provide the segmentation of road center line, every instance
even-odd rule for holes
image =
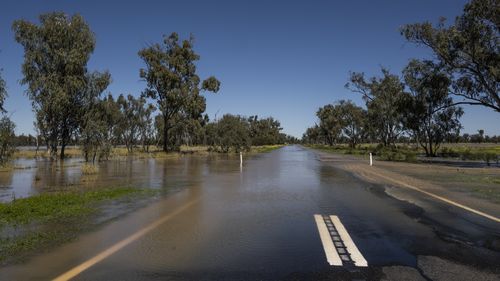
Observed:
[[[500,223],[500,218],[488,214],[472,208],[454,201],[446,198],[427,191],[421,189],[417,187],[389,177],[380,174],[374,173],[365,169],[364,170],[376,176],[377,176],[393,182],[397,184],[411,189],[422,193],[442,201],[452,205],[463,209],[483,217],[487,218],[496,222]]]
[[[367,262],[354,243],[344,226],[341,222],[337,216],[336,216],[331,215],[330,218],[343,242],[346,248],[347,252],[349,252],[351,260],[353,261],[356,266],[363,267],[367,267],[368,263]]]
[[[200,200],[196,199],[189,202],[183,206],[166,215],[151,223],[145,227],[126,238],[118,242],[112,246],[86,261],[62,274],[52,280],[55,281],[64,281],[69,280],[73,278],[82,272],[103,260],[115,253],[134,241],[140,238],[160,225],[171,219],[187,209],[194,204]]]
[[[322,216],[317,214],[314,215],[314,216],[320,236],[323,246],[327,259],[327,260],[330,265],[338,266],[342,266],[342,262],[339,255],[336,250],[327,228]]]

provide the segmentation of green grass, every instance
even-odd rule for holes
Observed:
[[[149,196],[155,194],[154,190],[146,189],[124,188],[108,188],[99,190],[46,193],[26,198],[18,199],[8,203],[0,203],[0,262],[3,263],[21,258],[31,252],[74,239],[84,228],[89,226],[89,220],[96,215],[103,204],[126,198],[135,198],[139,196]]]
[[[55,220],[86,215],[96,210],[96,206],[92,204],[105,200],[114,199],[135,193],[143,192],[142,190],[134,188],[109,188],[100,190],[81,192],[64,192],[46,193],[26,198],[18,199],[8,203],[0,203],[0,227],[6,224],[16,225],[29,223],[33,221],[46,222]]]
[[[367,146],[361,147],[360,145],[358,148],[354,149],[349,148],[347,145],[341,144],[332,146],[316,144],[312,144],[308,145],[304,145],[307,147],[320,150],[322,151],[335,153],[342,154],[364,155],[369,153],[369,147]]]
[[[284,146],[285,145],[265,145],[261,146],[252,146],[250,150],[250,152],[259,153],[264,153],[272,151],[280,148]]]
[[[424,150],[420,147],[413,145],[398,144],[395,148],[384,147],[374,144],[360,144],[355,148],[351,148],[345,144],[340,144],[332,146],[313,144],[311,145],[305,145],[311,148],[334,153],[356,155],[368,155],[371,151],[376,156],[378,160],[399,161],[415,162],[417,154],[424,154]],[[438,152],[438,156],[446,158],[458,158],[462,160],[473,160],[484,161],[488,163],[496,163],[496,161],[500,160],[500,145],[494,144],[443,144]]]

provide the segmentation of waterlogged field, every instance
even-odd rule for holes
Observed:
[[[151,146],[147,151],[141,147],[136,147],[130,152],[126,147],[120,146],[112,148],[110,158],[133,156],[137,158],[141,158],[146,157],[151,158],[175,158],[183,154],[207,154],[211,151],[209,146],[190,146],[182,145],[178,152],[165,153],[155,147]],[[41,147],[37,152],[35,147],[18,147],[13,156],[15,158],[38,158],[36,157],[46,158],[50,156],[47,151]],[[261,146],[252,146],[248,152],[251,153],[267,152],[284,146],[282,145],[265,145]],[[79,147],[72,146],[65,148],[65,154],[67,158],[83,157],[82,151]]]
[[[145,205],[159,197],[180,191],[186,187],[199,184],[205,174],[215,171],[229,169],[239,169],[239,155],[234,153],[228,154],[209,153],[205,147],[183,147],[180,153],[167,154],[160,152],[149,153],[141,152],[128,153],[125,148],[116,149],[110,160],[95,165],[84,163],[79,149],[70,149],[70,158],[63,161],[51,161],[42,155],[35,159],[33,150],[20,150],[17,154],[18,158],[13,161],[9,167],[0,172],[0,264],[4,264],[19,261],[31,254],[75,238],[80,233],[94,228],[99,225]],[[252,157],[257,153],[268,152],[282,146],[253,147],[252,152],[243,154],[245,158]]]

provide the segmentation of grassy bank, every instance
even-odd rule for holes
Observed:
[[[355,148],[350,148],[348,145],[342,144],[332,146],[324,145],[314,145],[306,145],[307,147],[333,153],[355,155],[367,155],[371,153],[379,160],[398,161],[413,162],[417,161],[417,156],[425,154],[424,150],[420,147],[413,145],[400,144],[395,147],[384,147],[374,144],[363,144],[359,145]],[[477,161],[483,161],[487,163],[495,163],[500,160],[500,145],[496,144],[443,144],[438,153],[439,157],[464,160]]]
[[[114,204],[118,201],[142,197],[151,196],[156,193],[151,190],[132,188],[109,188],[100,190],[47,193],[26,198],[18,199],[8,203],[0,203],[0,264],[19,259],[30,253],[73,239],[79,233],[92,225],[92,220],[106,204]]]
[[[389,162],[379,162],[375,164],[377,168],[382,169],[401,175],[406,176],[443,187],[447,190],[457,192],[468,194],[478,198],[498,204],[500,203],[500,169],[482,168],[459,168],[436,164],[429,165],[424,164]]]

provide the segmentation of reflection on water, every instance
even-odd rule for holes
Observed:
[[[208,173],[215,172],[230,172],[239,171],[239,158],[235,155],[212,155],[206,156],[186,155],[175,158],[157,159],[153,158],[139,159],[131,157],[110,160],[99,164],[98,174],[92,175],[82,175],[81,170],[83,159],[75,158],[55,162],[45,159],[17,159],[12,163],[15,168],[11,171],[0,172],[0,202],[7,202],[17,198],[22,198],[45,192],[74,189],[107,187],[128,186],[142,188],[158,188],[169,192],[182,189],[195,183]]]

